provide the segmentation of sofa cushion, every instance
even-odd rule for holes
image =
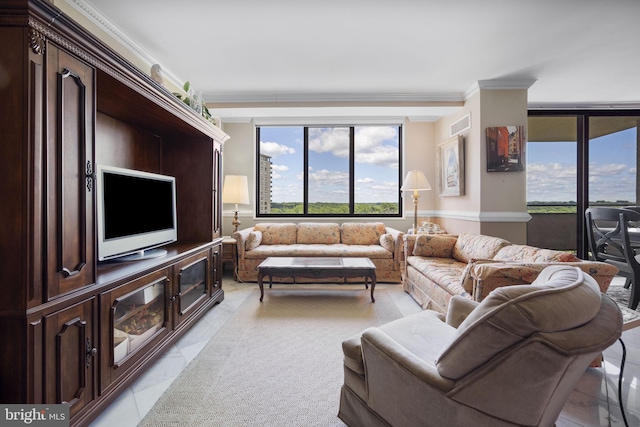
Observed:
[[[379,240],[381,235],[386,233],[386,228],[384,223],[379,222],[377,223],[343,223],[341,227],[341,243],[346,244],[373,245],[379,245]]]
[[[458,295],[466,293],[460,283],[460,277],[466,265],[451,258],[422,257],[416,256],[409,256],[406,261],[408,264],[432,282],[452,295]]]
[[[259,246],[261,244],[262,240],[262,232],[260,231],[256,231],[254,230],[248,234],[245,243],[245,250],[252,250]]]
[[[379,241],[381,246],[385,249],[391,252],[394,252],[395,248],[395,243],[393,235],[392,235],[388,233],[381,235]]]
[[[295,244],[297,236],[297,225],[294,223],[260,223],[255,225],[254,230],[262,232],[262,245],[283,244]]]
[[[496,237],[475,234],[461,233],[458,237],[451,256],[461,262],[468,263],[470,259],[493,258],[501,248],[512,244],[509,241]]]
[[[413,255],[417,256],[447,258],[451,258],[453,249],[456,243],[456,237],[450,236],[426,235],[418,235],[415,241],[413,252]]]
[[[547,249],[543,249],[526,245],[510,245],[501,248],[493,258],[494,260],[503,261],[537,262],[577,262],[581,260],[571,253]]]
[[[340,243],[340,225],[336,223],[298,223],[297,240],[297,244],[335,244]]]
[[[491,292],[470,314],[460,325],[453,340],[449,346],[445,347],[436,360],[438,371],[446,378],[459,379],[506,349],[538,332],[550,333],[569,330],[587,323],[598,313],[601,303],[600,289],[594,279],[576,267],[554,265],[544,269],[531,285],[517,285],[498,288]]]

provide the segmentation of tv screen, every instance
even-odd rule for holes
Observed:
[[[126,260],[163,255],[161,251],[153,252],[149,250],[174,241],[177,237],[175,178],[168,176],[133,170],[100,165],[98,169],[97,193],[98,199],[98,259],[102,261],[130,255]]]

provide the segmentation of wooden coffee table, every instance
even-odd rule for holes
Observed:
[[[295,280],[296,277],[314,278],[320,279],[341,277],[342,278],[365,277],[365,288],[368,289],[368,280],[371,279],[371,301],[375,303],[374,294],[374,290],[376,283],[375,265],[369,258],[345,257],[269,257],[262,262],[258,267],[258,275],[257,279],[260,290],[260,301],[263,301],[264,292],[263,283],[264,276],[269,276],[269,287],[272,288],[272,277],[291,277]]]

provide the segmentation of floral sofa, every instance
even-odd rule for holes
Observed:
[[[294,256],[317,257],[369,257],[376,267],[376,277],[378,282],[401,283],[402,268],[400,263],[402,254],[404,233],[386,226],[380,222],[352,223],[305,223],[259,223],[252,227],[232,233],[237,242],[238,262],[238,279],[242,281],[257,281],[257,266],[268,257],[285,257]],[[313,279],[298,278],[297,282],[313,281]],[[362,281],[363,279],[354,278],[348,281]]]
[[[449,235],[405,235],[404,240],[404,251],[406,260],[403,287],[422,307],[446,313],[450,298],[455,295],[460,295],[476,301],[482,301],[494,288],[511,285],[531,283],[545,267],[554,264],[575,265],[595,279],[604,294],[607,290],[611,281],[618,271],[616,267],[600,262],[584,261],[569,253],[523,245],[516,245],[504,239],[489,236],[472,234],[460,234],[459,236]]]

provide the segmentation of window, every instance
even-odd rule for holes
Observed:
[[[401,216],[400,184],[401,126],[393,125],[369,125],[361,126],[257,126],[257,216],[384,216]]]

